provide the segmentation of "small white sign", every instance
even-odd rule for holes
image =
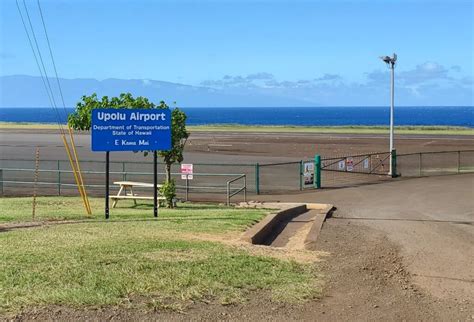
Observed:
[[[308,163],[304,163],[304,168],[303,172],[304,180],[304,185],[313,185],[314,181],[314,162],[306,162]]]
[[[342,160],[338,162],[338,170],[343,170],[341,171],[345,170],[345,162],[346,161]]]
[[[185,179],[192,180],[193,178],[193,164],[181,164],[181,179]]]
[[[353,171],[354,167],[354,162],[352,157],[350,157],[346,159],[346,165],[347,171]]]
[[[365,158],[367,159],[364,159],[363,165],[364,169],[368,169],[369,167],[369,158]]]

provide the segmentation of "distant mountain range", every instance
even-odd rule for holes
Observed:
[[[316,106],[315,102],[311,102],[285,97],[256,93],[245,95],[239,95],[208,87],[193,86],[162,81],[135,79],[128,80],[120,79],[106,79],[101,81],[94,79],[60,79],[66,105],[73,108],[83,95],[89,95],[96,92],[98,96],[117,96],[123,92],[129,92],[136,96],[145,96],[155,103],[163,100],[170,104],[177,101],[177,106],[188,107],[234,107],[291,106]],[[49,107],[50,105],[42,80],[37,76],[13,75],[11,76],[0,76],[0,107]],[[56,94],[56,102],[60,105],[60,98],[55,79],[50,79],[50,83]]]

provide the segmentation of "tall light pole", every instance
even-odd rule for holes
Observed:
[[[397,57],[397,56],[394,52],[393,57],[386,56],[382,56],[380,57],[387,65],[391,70],[391,94],[390,117],[390,145],[389,150],[391,154],[393,153],[394,147],[394,68],[396,63]],[[389,173],[392,177],[396,174],[393,173],[392,155],[390,157],[390,162]]]

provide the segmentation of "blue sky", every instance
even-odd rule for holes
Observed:
[[[386,104],[384,93],[388,88],[388,71],[378,56],[396,52],[399,56],[397,71],[398,101],[403,105],[473,105],[474,6],[472,1],[453,0],[439,1],[337,1],[239,1],[223,0],[219,1],[73,0],[41,0],[42,5],[60,76],[66,78],[92,78],[100,80],[110,78],[159,80],[208,87],[229,93],[246,95],[254,93],[285,97],[297,97],[307,101],[329,105],[348,104],[346,97],[352,97],[353,105],[369,105]],[[0,76],[21,74],[39,75],[24,32],[14,0],[1,0],[1,17]],[[36,0],[26,0],[35,26],[40,34]]]

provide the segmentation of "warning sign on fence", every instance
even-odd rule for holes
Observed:
[[[193,178],[193,164],[181,164],[181,179],[185,179],[192,180]]]
[[[354,162],[352,157],[348,157],[346,160],[346,167],[347,171],[353,171],[354,167]]]
[[[346,161],[342,160],[338,162],[338,170],[344,171],[345,169],[345,162]]]
[[[314,181],[314,162],[307,162],[305,163],[304,164],[304,169],[303,173],[304,179],[304,185],[313,185]]]
[[[369,158],[365,158],[363,164],[364,169],[368,169],[369,167]]]

